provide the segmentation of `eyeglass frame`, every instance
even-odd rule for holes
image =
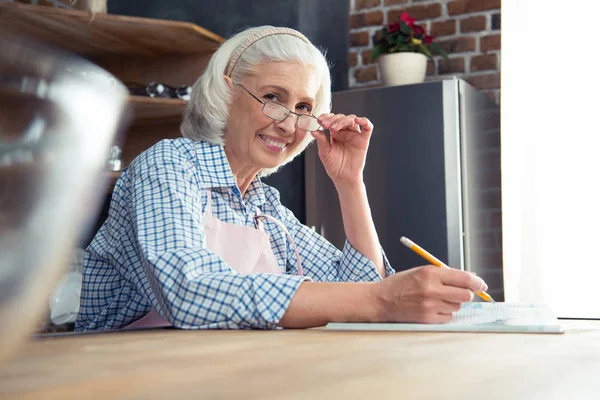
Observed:
[[[289,117],[290,113],[296,115],[296,120],[295,127],[302,130],[306,132],[313,132],[318,130],[322,127],[317,118],[312,114],[300,114],[292,111],[288,108],[282,104],[269,100],[262,100],[243,85],[239,83],[233,83],[239,86],[256,100],[263,105],[262,110],[263,114],[269,118],[278,122],[282,122]],[[272,103],[287,110],[288,114],[280,120],[274,118],[270,116],[265,113],[265,108],[268,103]],[[302,128],[298,126],[299,118],[301,117],[306,117],[313,118],[317,122],[318,128],[314,130],[307,130]]]

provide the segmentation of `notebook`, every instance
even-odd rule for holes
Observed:
[[[455,313],[453,319],[445,324],[388,323],[328,323],[324,329],[335,330],[382,331],[450,332],[505,332],[528,333],[563,333],[564,331],[554,314],[547,306],[535,304],[473,302],[464,303],[459,311]]]

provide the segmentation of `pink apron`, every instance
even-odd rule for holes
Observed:
[[[301,263],[298,251],[289,233],[283,224],[271,216],[263,215],[258,210],[255,219],[256,228],[222,222],[212,215],[212,204],[211,191],[208,190],[207,208],[203,218],[205,230],[207,249],[219,256],[237,272],[241,274],[264,273],[281,274],[282,272],[278,264],[271,247],[269,234],[264,232],[262,219],[270,219],[283,229],[288,236],[296,254],[298,275],[302,275]],[[140,319],[126,326],[125,329],[135,329],[173,326],[154,309]]]

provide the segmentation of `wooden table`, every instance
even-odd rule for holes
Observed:
[[[540,334],[467,334],[441,333],[337,332],[320,330],[244,331],[194,331],[156,330],[35,338],[14,358],[0,367],[0,398],[89,399],[138,398],[174,399],[238,398],[243,399],[319,398],[404,399],[600,399],[600,322],[573,322],[570,330],[563,335]]]

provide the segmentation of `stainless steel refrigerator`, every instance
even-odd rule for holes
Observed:
[[[444,80],[413,85],[360,89],[333,93],[333,112],[366,116],[373,122],[375,128],[370,144],[364,176],[372,213],[381,244],[395,270],[400,271],[428,263],[398,242],[401,236],[406,236],[452,267],[475,272],[490,285],[489,292],[496,300],[503,300],[500,170],[500,108],[485,96],[461,79],[452,78]],[[337,194],[318,157],[315,144],[306,151],[306,191],[307,223],[338,247],[343,247],[345,236]]]

